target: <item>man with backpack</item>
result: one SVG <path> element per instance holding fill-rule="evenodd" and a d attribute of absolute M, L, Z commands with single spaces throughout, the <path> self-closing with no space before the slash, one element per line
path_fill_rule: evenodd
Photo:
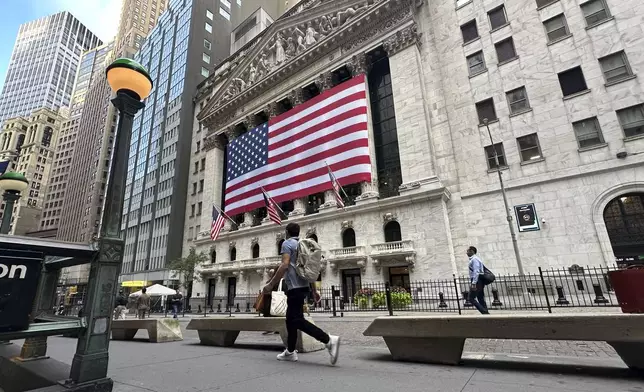
<path fill-rule="evenodd" d="M 295 223 L 289 223 L 286 227 L 286 239 L 281 247 L 282 262 L 272 278 L 264 288 L 263 293 L 270 293 L 283 277 L 287 286 L 287 300 L 286 323 L 288 337 L 286 350 L 278 355 L 277 359 L 281 361 L 298 361 L 296 349 L 298 330 L 324 343 L 331 357 L 330 360 L 331 364 L 336 364 L 338 357 L 340 344 L 340 340 L 338 336 L 329 335 L 314 324 L 304 318 L 303 307 L 305 300 L 311 293 L 316 303 L 320 301 L 320 296 L 315 287 L 311 288 L 311 283 L 317 279 L 321 269 L 321 250 L 315 241 L 308 239 L 299 240 L 300 226 Z"/>
<path fill-rule="evenodd" d="M 469 258 L 469 269 L 471 284 L 469 295 L 469 300 L 476 309 L 482 314 L 489 314 L 489 313 L 485 299 L 484 290 L 485 285 L 492 282 L 486 282 L 486 272 L 493 276 L 485 266 L 478 256 L 476 247 L 470 246 L 467 251 L 467 254 Z M 495 278 L 491 277 L 492 281 Z"/>

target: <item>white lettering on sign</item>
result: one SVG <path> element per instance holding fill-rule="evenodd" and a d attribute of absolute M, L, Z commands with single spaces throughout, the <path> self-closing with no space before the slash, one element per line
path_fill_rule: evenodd
<path fill-rule="evenodd" d="M 8 265 L 0 264 L 0 278 L 4 278 L 6 277 L 10 279 L 24 279 L 26 275 L 27 271 L 27 267 L 24 265 L 12 265 L 9 269 Z M 18 277 L 16 275 L 19 270 L 20 274 Z"/>

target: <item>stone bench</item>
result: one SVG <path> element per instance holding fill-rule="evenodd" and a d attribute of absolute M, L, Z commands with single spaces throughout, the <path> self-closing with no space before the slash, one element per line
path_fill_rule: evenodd
<path fill-rule="evenodd" d="M 604 341 L 611 345 L 629 368 L 644 371 L 644 314 L 607 314 L 587 313 L 579 314 L 446 315 L 385 317 L 377 317 L 362 334 L 366 336 L 380 336 L 384 338 L 394 360 L 456 365 L 461 361 L 464 344 L 466 338 L 483 339 L 567 340 L 578 341 Z"/>
<path fill-rule="evenodd" d="M 182 341 L 183 339 L 179 321 L 175 319 L 165 318 L 151 318 L 142 320 L 136 319 L 116 320 L 112 320 L 111 331 L 113 340 L 132 340 L 140 328 L 148 331 L 149 341 L 155 343 L 178 341 Z"/>
<path fill-rule="evenodd" d="M 278 332 L 285 346 L 286 344 L 287 335 L 285 321 L 285 317 L 273 317 L 241 316 L 227 316 L 192 319 L 187 326 L 187 330 L 197 330 L 202 345 L 221 346 L 227 347 L 233 345 L 241 331 L 255 331 L 259 332 L 268 331 L 274 331 Z M 297 350 L 302 353 L 317 351 L 324 349 L 324 345 L 311 337 L 298 331 Z M 308 321 L 313 322 L 311 318 L 307 318 Z"/>

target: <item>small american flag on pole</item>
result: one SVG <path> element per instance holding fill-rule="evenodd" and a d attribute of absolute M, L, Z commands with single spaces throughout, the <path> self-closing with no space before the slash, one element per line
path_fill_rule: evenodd
<path fill-rule="evenodd" d="M 281 225 L 282 222 L 280 213 L 281 209 L 270 197 L 262 188 L 263 195 L 265 202 L 268 216 L 270 220 L 279 225 Z"/>
<path fill-rule="evenodd" d="M 343 190 L 337 179 L 335 177 L 330 167 L 326 166 L 328 167 L 328 173 L 330 180 L 332 184 L 332 189 L 334 193 L 334 195 L 336 199 L 336 203 L 338 208 L 342 208 L 346 207 L 340 193 L 342 191 L 343 193 Z"/>
<path fill-rule="evenodd" d="M 303 197 L 328 190 L 328 165 L 333 171 L 336 178 L 346 184 L 371 181 L 371 166 L 368 142 L 366 85 L 364 75 L 359 75 L 278 116 L 238 137 L 227 145 L 227 169 L 226 176 L 225 209 L 229 215 L 235 215 L 264 206 L 266 202 L 262 190 L 276 203 Z"/>
<path fill-rule="evenodd" d="M 210 237 L 212 241 L 215 241 L 218 237 L 225 223 L 226 219 L 224 213 L 220 213 L 213 204 L 212 216 L 212 220 L 210 232 Z"/>

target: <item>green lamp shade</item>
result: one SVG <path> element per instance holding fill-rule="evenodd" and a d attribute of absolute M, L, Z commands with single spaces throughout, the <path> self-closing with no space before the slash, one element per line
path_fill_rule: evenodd
<path fill-rule="evenodd" d="M 21 173 L 13 172 L 5 172 L 0 178 L 0 188 L 6 191 L 12 191 L 20 193 L 27 189 L 29 184 L 27 179 Z"/>
<path fill-rule="evenodd" d="M 119 58 L 107 67 L 106 72 L 106 76 L 109 84 L 114 92 L 123 91 L 134 93 L 140 100 L 147 98 L 152 90 L 153 82 L 145 68 L 136 61 L 126 58 Z"/>

